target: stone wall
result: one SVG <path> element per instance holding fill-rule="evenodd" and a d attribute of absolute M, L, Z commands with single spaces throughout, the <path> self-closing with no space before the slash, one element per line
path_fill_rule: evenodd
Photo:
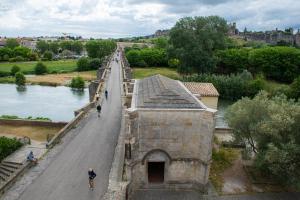
<path fill-rule="evenodd" d="M 48 121 L 32 120 L 14 119 L 0 119 L 0 125 L 6 125 L 21 126 L 25 126 L 23 125 L 30 126 L 37 126 L 54 127 L 62 127 L 66 125 L 68 123 L 64 122 L 54 122 Z"/>
<path fill-rule="evenodd" d="M 214 119 L 214 113 L 203 110 L 144 110 L 129 112 L 129 125 L 127 128 L 131 134 L 127 135 L 131 143 L 131 159 L 127 159 L 127 174 L 131 182 L 131 191 L 140 188 L 146 188 L 153 187 L 148 183 L 147 170 L 147 161 L 154 159 L 162 159 L 166 162 L 165 171 L 165 179 L 164 184 L 160 187 L 167 188 L 194 188 L 203 190 L 208 181 L 209 168 L 211 157 L 213 132 L 215 124 Z"/>

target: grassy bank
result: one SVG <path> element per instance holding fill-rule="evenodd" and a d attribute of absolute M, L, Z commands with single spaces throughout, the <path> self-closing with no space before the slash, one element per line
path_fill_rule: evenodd
<path fill-rule="evenodd" d="M 43 61 L 43 62 L 47 67 L 49 71 L 49 73 L 55 73 L 53 72 L 60 73 L 71 72 L 76 70 L 76 64 L 77 60 L 75 60 L 71 59 L 72 60 L 47 61 Z M 4 62 L 0 63 L 0 72 L 10 72 L 12 67 L 15 65 L 17 65 L 21 70 L 24 74 L 33 74 L 34 72 L 34 68 L 37 63 L 37 61 L 32 61 L 30 62 Z"/>
<path fill-rule="evenodd" d="M 40 75 L 26 78 L 26 82 L 29 84 L 42 85 L 50 86 L 67 85 L 69 84 L 73 77 L 79 76 L 83 78 L 86 81 L 90 81 L 96 79 L 96 71 L 87 71 L 85 72 L 75 72 L 59 74 L 54 74 Z M 15 81 L 14 77 L 0 77 L 0 83 L 15 83 Z"/>
<path fill-rule="evenodd" d="M 160 74 L 167 77 L 174 79 L 180 79 L 180 75 L 177 73 L 176 69 L 170 68 L 133 68 L 133 75 L 134 79 L 140 79 L 154 75 L 159 74 Z"/>

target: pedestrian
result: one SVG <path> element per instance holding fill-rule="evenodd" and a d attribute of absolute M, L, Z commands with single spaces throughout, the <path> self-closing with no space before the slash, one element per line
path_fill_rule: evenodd
<path fill-rule="evenodd" d="M 35 164 L 35 166 L 38 162 L 37 158 L 35 158 L 33 153 L 31 150 L 27 157 L 27 160 L 31 163 Z"/>
<path fill-rule="evenodd" d="M 108 92 L 109 91 L 105 90 L 105 94 L 106 100 L 108 97 Z"/>
<path fill-rule="evenodd" d="M 92 168 L 89 168 L 88 174 L 89 180 L 89 187 L 92 191 L 94 188 L 94 179 L 96 176 L 96 174 Z"/>
<path fill-rule="evenodd" d="M 98 117 L 100 117 L 101 109 L 102 109 L 100 104 L 98 104 L 96 108 L 98 113 Z"/>
<path fill-rule="evenodd" d="M 99 93 L 97 92 L 95 96 L 96 96 L 96 101 L 98 101 L 100 97 Z"/>

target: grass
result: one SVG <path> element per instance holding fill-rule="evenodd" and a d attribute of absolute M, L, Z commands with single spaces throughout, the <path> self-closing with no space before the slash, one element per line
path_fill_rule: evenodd
<path fill-rule="evenodd" d="M 221 193 L 224 181 L 222 177 L 222 173 L 233 164 L 233 161 L 237 159 L 239 154 L 239 152 L 237 149 L 227 148 L 222 148 L 218 151 L 217 152 L 214 148 L 212 155 L 212 159 L 213 161 L 210 168 L 210 179 L 218 192 Z"/>
<path fill-rule="evenodd" d="M 30 116 L 26 118 L 21 118 L 17 116 L 13 115 L 2 115 L 1 117 L 0 115 L 0 119 L 19 119 L 32 120 L 47 121 L 51 121 L 51 119 L 43 117 L 38 117 L 34 118 Z"/>
<path fill-rule="evenodd" d="M 30 77 L 26 77 L 26 82 L 29 84 L 45 85 L 49 86 L 68 85 L 70 85 L 69 84 L 73 77 L 79 76 L 83 78 L 86 81 L 90 81 L 96 79 L 96 71 L 86 71 L 84 72 L 75 72 L 59 74 L 51 74 L 34 76 Z M 15 78 L 13 77 L 0 77 L 0 83 L 15 83 Z"/>
<path fill-rule="evenodd" d="M 72 72 L 76 70 L 76 64 L 77 60 L 60 60 L 58 61 L 42 61 L 47 67 L 49 71 L 49 73 L 57 72 L 58 73 Z M 3 72 L 10 72 L 12 67 L 12 66 L 16 65 L 20 67 L 21 71 L 25 74 L 33 74 L 34 72 L 34 68 L 38 61 L 33 61 L 29 62 L 4 62 L 0 63 L 0 71 Z"/>
<path fill-rule="evenodd" d="M 133 75 L 134 79 L 140 79 L 144 78 L 158 74 L 160 74 L 164 76 L 168 77 L 172 79 L 180 79 L 180 75 L 177 73 L 176 69 L 171 68 L 167 68 L 161 67 L 159 68 L 133 68 Z"/>

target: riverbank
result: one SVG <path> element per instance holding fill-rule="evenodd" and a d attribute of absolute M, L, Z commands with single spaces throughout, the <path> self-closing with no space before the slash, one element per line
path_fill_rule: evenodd
<path fill-rule="evenodd" d="M 54 86 L 68 86 L 73 78 L 78 76 L 82 77 L 85 81 L 91 81 L 96 79 L 96 71 L 94 70 L 95 71 L 76 72 L 57 74 L 37 75 L 38 76 L 32 75 L 27 75 L 26 78 L 26 83 L 30 85 L 35 85 Z M 15 82 L 15 78 L 13 77 L 1 77 L 0 79 L 0 83 L 5 83 L 14 84 Z"/>

